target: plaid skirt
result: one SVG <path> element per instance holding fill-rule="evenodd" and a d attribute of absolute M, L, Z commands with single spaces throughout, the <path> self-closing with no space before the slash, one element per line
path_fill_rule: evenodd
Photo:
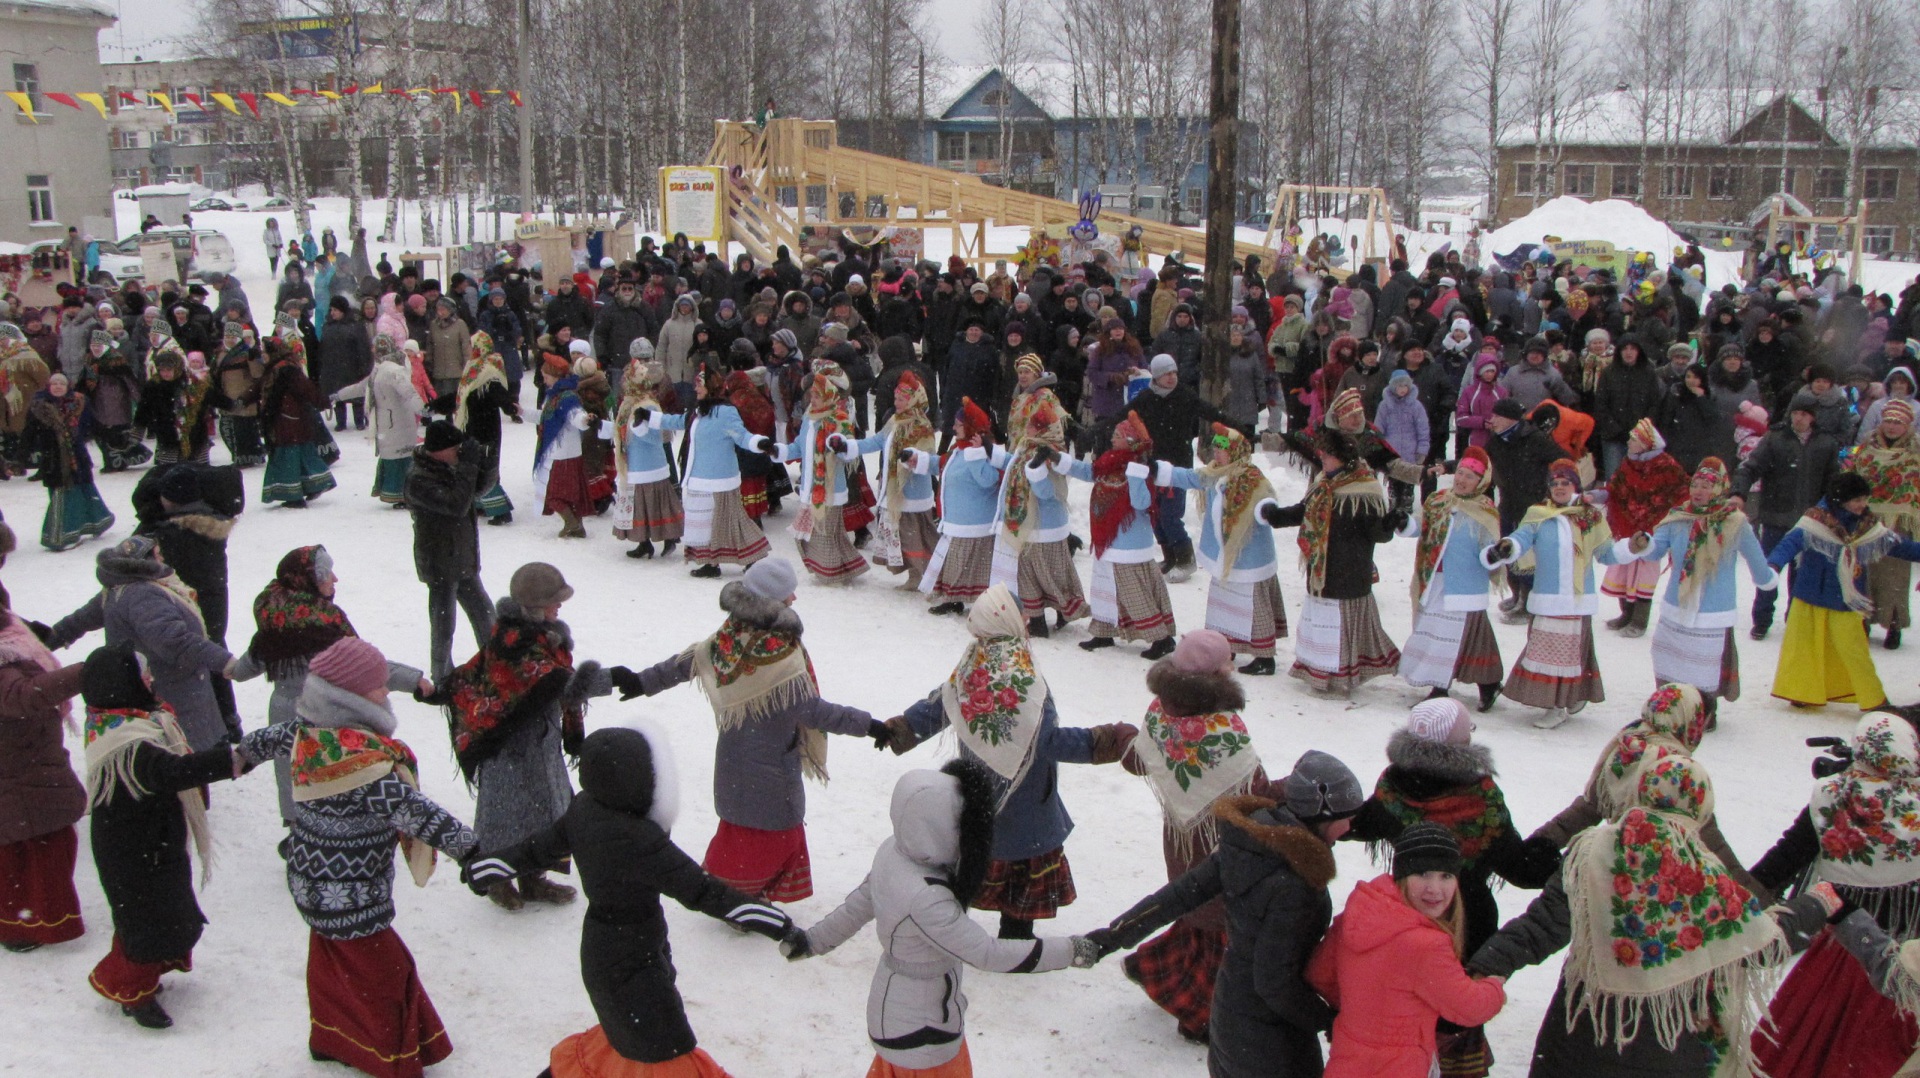
<path fill-rule="evenodd" d="M 1399 668 L 1400 675 L 1413 686 L 1444 689 L 1456 681 L 1479 685 L 1499 684 L 1502 678 L 1504 663 L 1486 611 L 1418 610 L 1415 614 L 1413 628 L 1403 652 Z"/>
<path fill-rule="evenodd" d="M 1251 583 L 1236 583 L 1214 580 L 1209 586 L 1206 628 L 1220 632 L 1227 637 L 1234 653 L 1266 658 L 1274 656 L 1276 640 L 1289 636 L 1283 598 L 1275 576 Z"/>
<path fill-rule="evenodd" d="M 891 543 L 899 548 L 897 562 L 890 550 L 886 559 L 880 559 L 883 566 L 893 573 L 904 573 L 910 570 L 924 572 L 932 558 L 940 540 L 938 522 L 932 510 L 902 512 L 899 517 L 898 528 Z M 890 546 L 885 536 L 890 527 L 882 521 L 875 533 L 883 539 L 883 546 Z"/>
<path fill-rule="evenodd" d="M 1502 693 L 1516 703 L 1544 709 L 1569 708 L 1585 702 L 1601 702 L 1605 698 L 1592 636 L 1591 616 L 1559 617 L 1536 615 L 1531 619 L 1526 646 L 1509 674 Z"/>
<path fill-rule="evenodd" d="M 1019 557 L 1016 592 L 1024 615 L 1029 619 L 1043 615 L 1048 608 L 1058 611 L 1062 622 L 1088 616 L 1089 612 L 1067 541 L 1025 544 Z"/>
<path fill-rule="evenodd" d="M 1177 1019 L 1180 1030 L 1189 1036 L 1201 1036 L 1208 1031 L 1214 986 L 1226 949 L 1227 937 L 1224 928 L 1192 927 L 1182 920 L 1128 956 L 1123 965 L 1125 976 L 1139 984 L 1151 1000 Z"/>
<path fill-rule="evenodd" d="M 1306 600 L 1290 676 L 1314 683 L 1316 687 L 1331 691 L 1351 690 L 1371 678 L 1395 673 L 1400 664 L 1400 651 L 1382 629 L 1375 600 L 1370 594 L 1356 599 L 1334 600 L 1310 596 Z"/>
<path fill-rule="evenodd" d="M 702 564 L 722 564 L 749 565 L 767 556 L 770 547 L 759 526 L 745 513 L 738 490 L 713 492 L 688 490 L 684 495 L 686 514 L 685 543 L 683 549 L 686 560 Z"/>
<path fill-rule="evenodd" d="M 809 573 L 822 582 L 839 583 L 849 581 L 869 570 L 868 563 L 850 541 L 844 518 L 846 507 L 829 505 L 814 510 L 811 538 L 795 540 L 803 564 Z"/>
<path fill-rule="evenodd" d="M 632 511 L 631 522 L 620 537 L 633 542 L 679 540 L 684 533 L 684 512 L 678 488 L 667 479 L 641 484 L 632 488 Z"/>
<path fill-rule="evenodd" d="M 595 499 L 590 488 L 590 476 L 586 468 L 584 456 L 555 461 L 550 466 L 543 496 L 542 515 L 554 515 L 564 510 L 573 512 L 577 517 L 589 517 L 595 514 Z"/>
<path fill-rule="evenodd" d="M 702 865 L 706 872 L 734 889 L 766 901 L 795 903 L 811 896 L 810 856 L 803 825 L 781 831 L 769 831 L 741 826 L 722 820 L 706 851 Z"/>
<path fill-rule="evenodd" d="M 934 604 L 955 601 L 969 602 L 988 590 L 991 573 L 994 541 L 993 536 L 971 537 L 957 537 L 942 535 L 921 583 L 921 589 Z"/>
<path fill-rule="evenodd" d="M 1175 622 L 1165 581 L 1156 562 L 1114 563 L 1096 560 L 1094 565 L 1091 602 L 1093 619 L 1088 630 L 1093 637 L 1154 642 L 1175 634 Z"/>
<path fill-rule="evenodd" d="M 1077 897 L 1069 863 L 1061 847 L 1047 853 L 1017 861 L 996 860 L 990 863 L 985 882 L 972 904 L 974 909 L 999 912 L 1006 916 L 1023 920 L 1047 919 L 1054 917 L 1059 908 L 1073 903 Z"/>

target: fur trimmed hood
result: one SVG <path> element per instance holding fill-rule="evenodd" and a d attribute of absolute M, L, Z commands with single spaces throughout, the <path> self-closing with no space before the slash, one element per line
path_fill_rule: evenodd
<path fill-rule="evenodd" d="M 167 523 L 176 525 L 212 541 L 227 541 L 236 524 L 234 519 L 214 513 L 211 509 L 202 505 L 203 512 L 197 511 L 172 514 L 167 519 Z"/>
<path fill-rule="evenodd" d="M 523 608 L 518 602 L 510 597 L 502 597 L 495 602 L 496 620 L 518 622 L 529 628 L 541 628 L 558 635 L 560 646 L 569 650 L 574 646 L 570 628 L 566 622 L 557 620 L 537 622 L 527 617 Z"/>
<path fill-rule="evenodd" d="M 1221 798 L 1213 810 L 1215 817 L 1222 823 L 1245 835 L 1251 842 L 1287 863 L 1294 873 L 1315 890 L 1325 889 L 1337 874 L 1333 851 L 1308 829 L 1295 821 L 1272 799 L 1251 795 Z M 1280 817 L 1291 822 L 1283 824 L 1272 824 L 1252 819 L 1254 813 L 1273 808 Z"/>
<path fill-rule="evenodd" d="M 1194 673 L 1183 671 L 1176 667 L 1172 657 L 1157 660 L 1147 673 L 1146 682 L 1148 689 L 1160 699 L 1165 714 L 1172 717 L 1198 716 L 1223 711 L 1241 711 L 1245 706 L 1244 691 L 1237 678 L 1230 674 L 1218 672 Z"/>
<path fill-rule="evenodd" d="M 747 589 L 743 583 L 736 581 L 724 586 L 719 597 L 719 606 L 730 616 L 758 629 L 796 636 L 802 634 L 803 626 L 797 611 L 781 602 L 764 598 Z"/>
<path fill-rule="evenodd" d="M 1393 766 L 1454 785 L 1465 785 L 1495 774 L 1490 747 L 1476 743 L 1465 746 L 1457 746 L 1422 738 L 1403 728 L 1395 731 L 1390 737 L 1387 747 L 1387 758 Z"/>

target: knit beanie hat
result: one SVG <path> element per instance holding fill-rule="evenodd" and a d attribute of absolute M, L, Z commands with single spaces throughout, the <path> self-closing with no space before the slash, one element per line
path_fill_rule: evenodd
<path fill-rule="evenodd" d="M 1364 428 L 1366 423 L 1365 402 L 1361 392 L 1351 387 L 1341 391 L 1335 396 L 1329 409 L 1332 424 L 1344 430 Z"/>
<path fill-rule="evenodd" d="M 1493 415 L 1517 421 L 1525 418 L 1525 409 L 1518 400 L 1510 397 L 1498 400 L 1491 411 Z"/>
<path fill-rule="evenodd" d="M 574 592 L 557 568 L 545 562 L 530 562 L 517 569 L 509 580 L 509 596 L 522 607 L 548 607 L 570 599 Z"/>
<path fill-rule="evenodd" d="M 1019 357 L 1015 363 L 1016 375 L 1022 373 L 1029 373 L 1037 378 L 1045 373 L 1044 361 L 1037 355 L 1029 353 Z"/>
<path fill-rule="evenodd" d="M 654 348 L 650 341 L 643 337 L 636 337 L 631 342 L 628 350 L 630 359 L 648 360 L 653 358 L 655 354 Z"/>
<path fill-rule="evenodd" d="M 749 567 L 743 577 L 743 583 L 748 591 L 761 598 L 776 602 L 783 602 L 797 592 L 797 574 L 789 561 L 781 558 L 764 558 Z"/>
<path fill-rule="evenodd" d="M 465 439 L 465 434 L 452 422 L 442 419 L 431 422 L 425 430 L 424 447 L 429 453 L 441 451 L 459 446 Z"/>
<path fill-rule="evenodd" d="M 1412 735 L 1426 741 L 1462 746 L 1470 744 L 1473 727 L 1464 704 L 1457 700 L 1443 697 L 1423 701 L 1411 710 L 1406 728 Z"/>
<path fill-rule="evenodd" d="M 387 661 L 378 648 L 358 637 L 349 636 L 340 638 L 312 659 L 309 666 L 309 673 L 336 687 L 359 696 L 370 698 L 386 686 L 388 677 Z"/>
<path fill-rule="evenodd" d="M 1180 640 L 1172 656 L 1173 665 L 1182 672 L 1195 674 L 1224 673 L 1231 669 L 1233 657 L 1230 642 L 1222 633 L 1208 628 L 1186 633 Z"/>
<path fill-rule="evenodd" d="M 1638 442 L 1649 450 L 1656 450 L 1663 449 L 1665 444 L 1663 438 L 1659 433 L 1650 417 L 1642 417 L 1635 424 L 1629 433 L 1629 442 Z"/>
<path fill-rule="evenodd" d="M 1309 750 L 1297 762 L 1284 784 L 1287 810 L 1303 823 L 1309 824 L 1348 818 L 1358 813 L 1365 800 L 1365 794 L 1358 780 L 1346 765 L 1331 755 L 1318 750 Z"/>
<path fill-rule="evenodd" d="M 1153 357 L 1148 368 L 1152 376 L 1157 378 L 1165 374 L 1177 372 L 1178 366 L 1176 360 L 1171 355 L 1163 353 Z"/>
<path fill-rule="evenodd" d="M 1448 830 L 1436 824 L 1423 821 L 1405 829 L 1393 844 L 1392 875 L 1397 881 L 1428 872 L 1444 872 L 1458 876 L 1463 866 L 1463 859 L 1458 842 Z"/>
<path fill-rule="evenodd" d="M 1882 423 L 1890 419 L 1897 420 L 1912 426 L 1914 419 L 1914 409 L 1912 403 L 1906 400 L 1898 398 L 1888 398 L 1883 407 L 1880 419 Z"/>
<path fill-rule="evenodd" d="M 591 345 L 588 341 L 582 340 L 574 340 L 569 343 L 568 350 L 570 355 L 590 356 L 592 352 Z"/>
<path fill-rule="evenodd" d="M 1574 461 L 1563 457 L 1553 461 L 1548 465 L 1549 483 L 1562 480 L 1569 482 L 1578 490 L 1582 486 L 1577 466 Z"/>
<path fill-rule="evenodd" d="M 160 495 L 163 501 L 177 505 L 185 505 L 202 500 L 202 493 L 197 470 L 189 465 L 177 464 L 166 472 L 160 482 Z"/>

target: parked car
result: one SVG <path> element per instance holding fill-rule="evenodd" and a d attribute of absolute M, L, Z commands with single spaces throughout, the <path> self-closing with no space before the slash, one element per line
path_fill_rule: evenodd
<path fill-rule="evenodd" d="M 137 250 L 130 257 L 116 244 L 101 240 L 99 247 L 99 267 L 93 282 L 115 285 L 130 279 L 143 280 L 143 274 Z M 37 241 L 27 246 L 27 253 L 33 258 L 36 265 L 56 265 L 65 240 L 49 238 Z"/>
<path fill-rule="evenodd" d="M 276 196 L 254 204 L 250 208 L 255 211 L 290 210 L 294 208 L 293 202 L 288 198 L 281 196 Z M 306 200 L 305 209 L 312 210 L 318 207 L 310 200 Z"/>
<path fill-rule="evenodd" d="M 521 212 L 521 199 L 517 196 L 499 196 L 476 208 L 477 212 L 497 213 L 509 213 L 516 214 Z"/>
<path fill-rule="evenodd" d="M 235 271 L 237 264 L 232 244 L 221 232 L 208 229 L 191 229 L 180 226 L 161 226 L 123 240 L 114 247 L 117 252 L 132 259 L 134 278 L 144 277 L 139 263 L 142 240 L 149 242 L 163 238 L 173 245 L 176 270 L 184 280 L 203 276 L 210 273 L 230 273 Z M 102 269 L 107 268 L 103 248 Z"/>
<path fill-rule="evenodd" d="M 214 197 L 208 197 L 193 203 L 190 207 L 190 212 L 245 210 L 245 204 L 234 204 L 225 199 Z"/>

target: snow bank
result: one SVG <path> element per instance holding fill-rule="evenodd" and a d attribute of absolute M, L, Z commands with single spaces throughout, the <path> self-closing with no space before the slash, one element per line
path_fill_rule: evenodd
<path fill-rule="evenodd" d="M 1487 234 L 1482 240 L 1482 257 L 1490 268 L 1494 254 L 1506 254 L 1519 247 L 1537 245 L 1548 235 L 1567 241 L 1607 241 L 1619 249 L 1652 252 L 1661 266 L 1669 264 L 1674 248 L 1686 242 L 1663 221 L 1632 202 L 1613 199 L 1591 202 L 1571 196 L 1561 196 L 1546 202 L 1531 213 Z M 1728 283 L 1740 284 L 1741 252 L 1703 247 L 1707 261 L 1706 286 L 1714 289 Z"/>

